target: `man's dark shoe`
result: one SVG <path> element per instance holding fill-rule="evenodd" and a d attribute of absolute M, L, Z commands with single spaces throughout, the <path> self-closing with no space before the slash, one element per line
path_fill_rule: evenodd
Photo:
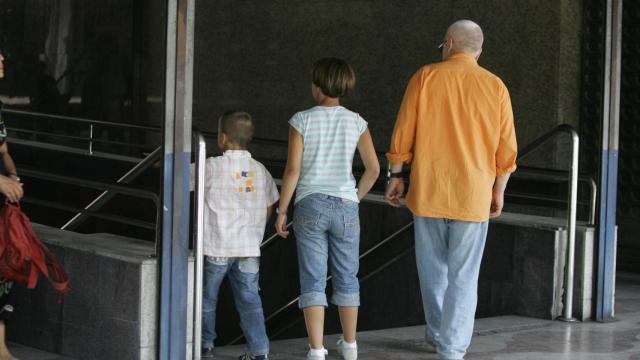
<path fill-rule="evenodd" d="M 204 359 L 214 359 L 214 355 L 213 348 L 211 347 L 209 348 L 202 348 L 201 351 L 201 358 Z"/>
<path fill-rule="evenodd" d="M 269 360 L 269 359 L 268 355 L 263 355 L 253 356 L 248 354 L 244 354 L 237 359 L 240 360 Z"/>

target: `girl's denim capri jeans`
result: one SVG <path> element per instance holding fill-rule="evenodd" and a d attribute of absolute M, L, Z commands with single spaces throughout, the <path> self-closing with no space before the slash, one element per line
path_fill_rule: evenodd
<path fill-rule="evenodd" d="M 300 277 L 301 294 L 299 300 L 299 308 L 305 308 L 311 306 L 328 306 L 325 292 L 328 266 L 331 270 L 333 293 L 331 302 L 338 306 L 360 306 L 359 285 L 357 275 L 359 268 L 359 238 L 360 234 L 359 209 L 359 203 L 333 196 L 316 193 L 308 196 L 299 201 L 295 204 L 293 229 L 296 237 Z"/>

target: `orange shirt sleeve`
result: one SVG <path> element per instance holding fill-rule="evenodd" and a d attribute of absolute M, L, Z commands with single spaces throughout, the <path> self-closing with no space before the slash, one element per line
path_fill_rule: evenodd
<path fill-rule="evenodd" d="M 496 165 L 496 175 L 501 176 L 516 170 L 517 142 L 515 132 L 513 112 L 509 93 L 505 85 L 501 82 L 500 99 L 500 137 L 498 147 L 495 155 Z"/>
<path fill-rule="evenodd" d="M 397 117 L 391 140 L 390 150 L 386 155 L 389 163 L 396 163 L 411 162 L 413 158 L 413 149 L 416 131 L 416 126 L 418 118 L 418 105 L 420 96 L 422 81 L 422 69 L 413 75 L 408 84 Z"/>

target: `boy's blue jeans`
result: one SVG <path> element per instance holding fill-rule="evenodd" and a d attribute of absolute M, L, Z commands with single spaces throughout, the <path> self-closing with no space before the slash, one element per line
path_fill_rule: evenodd
<path fill-rule="evenodd" d="M 338 306 L 347 306 L 351 307 L 360 305 L 359 286 L 357 275 L 359 268 L 359 245 L 360 227 L 358 207 L 358 203 L 337 197 L 315 193 L 304 198 L 295 204 L 293 227 L 296 238 L 300 276 L 301 294 L 299 301 L 299 308 L 305 308 L 311 306 L 328 306 L 325 291 L 328 265 L 331 271 L 333 290 L 332 303 Z"/>
<path fill-rule="evenodd" d="M 242 258 L 213 258 L 206 255 L 204 265 L 204 277 L 202 319 L 202 348 L 213 348 L 216 335 L 215 329 L 216 313 L 216 308 L 220 286 L 224 278 L 228 274 L 235 301 L 236 308 L 240 316 L 240 325 L 247 342 L 246 347 L 249 354 L 255 356 L 269 354 L 269 341 L 266 334 L 263 310 L 258 288 L 260 257 Z"/>
<path fill-rule="evenodd" d="M 461 359 L 466 352 L 472 337 L 477 299 L 477 287 L 479 271 L 488 228 L 488 222 L 470 222 L 436 218 L 421 217 L 415 216 L 415 237 L 417 266 L 426 320 L 426 338 L 436 344 L 438 352 L 443 359 Z"/>

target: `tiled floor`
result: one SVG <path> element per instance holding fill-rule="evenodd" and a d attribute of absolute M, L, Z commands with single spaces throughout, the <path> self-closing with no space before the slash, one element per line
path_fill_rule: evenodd
<path fill-rule="evenodd" d="M 616 306 L 617 312 L 616 321 L 609 323 L 586 322 L 580 323 L 566 323 L 558 321 L 548 321 L 510 316 L 481 319 L 476 322 L 476 332 L 466 360 L 540 360 L 545 359 L 624 360 L 640 360 L 640 275 L 620 274 L 617 281 Z M 424 327 L 415 327 L 365 332 L 358 334 L 360 352 L 359 359 L 366 360 L 418 360 L 439 359 L 436 355 L 424 353 L 423 340 Z M 280 360 L 304 359 L 306 343 L 304 339 L 277 341 L 272 344 L 273 359 Z M 235 359 L 242 350 L 241 346 L 216 349 L 219 355 L 216 359 L 225 360 Z M 338 359 L 334 346 L 337 336 L 327 336 L 325 343 L 329 351 L 328 360 Z"/>
<path fill-rule="evenodd" d="M 557 321 L 549 321 L 511 316 L 481 319 L 476 322 L 476 331 L 471 348 L 466 357 L 467 360 L 543 360 L 549 359 L 620 360 L 640 360 L 640 275 L 620 274 L 617 280 L 616 307 L 617 312 L 616 321 L 609 323 L 586 322 L 569 324 Z M 413 327 L 381 330 L 359 333 L 360 360 L 421 360 L 438 359 L 435 355 L 425 353 L 422 340 L 424 327 Z M 278 360 L 304 359 L 306 342 L 303 338 L 272 342 L 273 359 Z M 12 344 L 11 349 L 20 360 L 73 360 L 62 356 L 50 354 Z M 235 360 L 242 351 L 242 346 L 217 348 L 217 360 Z M 333 345 L 338 337 L 332 334 L 325 339 L 330 352 L 328 360 L 338 359 Z"/>
<path fill-rule="evenodd" d="M 605 324 L 593 323 L 568 324 L 555 321 L 542 321 L 516 317 L 502 317 L 479 320 L 471 348 L 465 359 L 490 360 L 534 360 L 549 359 L 622 360 L 640 360 L 640 312 L 623 317 L 617 322 Z M 405 328 L 359 333 L 360 360 L 385 360 L 396 359 L 417 360 L 439 359 L 435 354 L 427 354 L 424 350 L 422 339 L 423 335 L 423 327 Z M 272 343 L 273 359 L 282 360 L 304 359 L 305 347 L 305 340 L 288 340 Z M 215 359 L 226 360 L 235 359 L 242 349 L 238 347 L 217 349 L 219 356 Z M 325 342 L 329 351 L 328 360 L 339 359 L 335 351 L 336 336 L 328 336 Z"/>

